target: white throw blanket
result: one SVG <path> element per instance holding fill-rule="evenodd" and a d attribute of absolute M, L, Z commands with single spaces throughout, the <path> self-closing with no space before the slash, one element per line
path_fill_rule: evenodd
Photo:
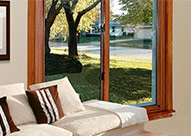
<path fill-rule="evenodd" d="M 148 122 L 148 118 L 146 109 L 144 108 L 132 106 L 126 105 L 116 104 L 118 103 L 107 102 L 95 100 L 91 100 L 91 101 L 84 102 L 83 104 L 86 106 L 92 107 L 104 110 L 111 112 L 115 114 L 120 118 L 121 122 L 121 128 L 123 128 L 129 126 L 143 123 Z"/>

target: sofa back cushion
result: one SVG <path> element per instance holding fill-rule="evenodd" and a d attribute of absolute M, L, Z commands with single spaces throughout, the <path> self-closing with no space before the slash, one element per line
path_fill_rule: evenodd
<path fill-rule="evenodd" d="M 4 135 L 2 136 L 9 135 L 11 133 L 16 132 L 14 131 L 19 131 L 19 130 L 14 123 L 10 114 L 8 106 L 7 101 L 6 102 L 7 97 L 4 97 L 0 98 L 0 134 L 1 136 Z"/>
<path fill-rule="evenodd" d="M 65 78 L 57 80 L 47 82 L 33 85 L 30 86 L 30 89 L 33 90 L 39 89 L 51 86 L 56 85 L 58 86 L 58 90 L 60 98 L 63 111 L 65 115 L 66 115 L 80 111 L 86 110 L 85 109 L 79 97 L 70 83 L 67 77 L 65 77 Z"/>
<path fill-rule="evenodd" d="M 16 84 L 2 85 L 0 85 L 0 96 L 9 96 L 16 95 L 25 94 L 24 83 L 16 83 Z"/>
<path fill-rule="evenodd" d="M 16 125 L 19 125 L 29 123 L 36 123 L 36 120 L 31 108 L 28 102 L 28 100 L 26 96 L 24 87 L 24 83 L 16 83 L 18 84 L 2 85 L 0 87 L 0 97 L 7 96 L 7 102 L 9 106 L 10 113 L 12 117 L 12 118 Z"/>
<path fill-rule="evenodd" d="M 37 121 L 39 124 L 42 123 L 47 123 L 49 124 L 54 122 L 58 120 L 64 116 L 60 100 L 57 89 L 57 86 L 51 86 L 51 87 L 40 89 L 41 90 L 26 91 L 27 97 L 28 95 L 29 102 L 32 108 Z"/>
<path fill-rule="evenodd" d="M 9 106 L 10 112 L 11 115 L 13 120 L 14 120 L 15 124 L 18 125 L 29 123 L 36 123 L 36 120 L 32 110 L 28 102 L 28 100 L 25 94 L 21 94 L 21 95 L 8 96 L 7 98 L 7 102 Z"/>

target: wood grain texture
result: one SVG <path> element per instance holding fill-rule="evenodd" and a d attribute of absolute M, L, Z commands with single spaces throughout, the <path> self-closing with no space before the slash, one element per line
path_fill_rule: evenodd
<path fill-rule="evenodd" d="M 158 40 L 157 44 L 158 50 L 157 71 L 157 105 L 160 105 L 160 110 L 163 111 L 165 110 L 165 93 L 166 79 L 165 75 L 166 69 L 166 59 L 165 55 L 166 37 L 166 21 L 165 17 L 166 9 L 166 4 L 164 0 L 159 0 L 158 5 Z"/>
<path fill-rule="evenodd" d="M 104 25 L 105 31 L 102 32 L 101 37 L 102 40 L 101 45 L 102 50 L 101 53 L 101 72 L 104 73 L 104 78 L 101 82 L 101 88 L 102 100 L 107 101 L 109 101 L 109 60 L 110 54 L 109 56 L 110 48 L 110 34 L 109 36 L 110 28 L 110 11 L 110 1 L 108 0 L 102 0 L 102 22 Z"/>
<path fill-rule="evenodd" d="M 148 114 L 149 120 L 154 120 L 168 117 L 172 117 L 174 112 L 175 112 L 175 110 L 172 110 L 168 111 L 163 111 L 152 113 L 150 113 Z"/>
<path fill-rule="evenodd" d="M 104 43 L 104 101 L 109 101 L 109 70 L 110 54 L 110 2 L 111 1 L 107 0 L 102 1 L 104 2 L 105 18 L 105 28 Z"/>
<path fill-rule="evenodd" d="M 173 97 L 172 99 L 173 93 L 173 2 L 172 0 L 168 0 L 167 2 L 166 0 L 166 9 L 167 23 L 166 27 L 167 33 L 166 48 L 167 46 L 166 51 L 166 108 L 167 112 L 169 110 L 173 110 Z"/>
<path fill-rule="evenodd" d="M 28 86 L 35 83 L 43 82 L 45 77 L 45 66 L 44 61 L 45 63 L 45 57 L 44 52 L 45 54 L 44 47 L 45 47 L 44 42 L 44 33 L 45 35 L 44 29 L 45 25 L 44 27 L 44 1 L 42 0 L 28 0 Z"/>
<path fill-rule="evenodd" d="M 151 120 L 165 117 L 169 117 L 173 115 L 172 113 L 174 112 L 172 102 L 173 104 L 172 93 L 172 73 L 173 75 L 172 69 L 173 71 L 172 64 L 173 66 L 172 61 L 173 54 L 172 50 L 173 30 L 173 5 L 172 0 L 158 0 L 158 52 L 157 75 L 157 105 L 155 106 L 145 107 L 147 108 L 149 117 Z"/>

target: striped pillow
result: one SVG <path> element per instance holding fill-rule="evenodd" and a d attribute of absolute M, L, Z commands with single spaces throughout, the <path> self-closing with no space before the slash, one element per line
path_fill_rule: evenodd
<path fill-rule="evenodd" d="M 30 105 L 33 111 L 37 121 L 39 124 L 42 123 L 46 123 L 50 124 L 58 120 L 64 116 L 63 110 L 62 109 L 61 104 L 58 93 L 57 88 L 57 86 L 51 86 L 51 87 L 40 89 L 41 90 L 26 91 L 26 93 L 28 97 Z"/>
<path fill-rule="evenodd" d="M 7 98 L 8 97 L 4 97 L 0 98 L 0 136 L 10 135 L 8 134 L 12 133 L 16 131 L 19 131 L 19 129 L 18 129 L 13 121 L 9 111 L 8 105 L 6 100 Z"/>

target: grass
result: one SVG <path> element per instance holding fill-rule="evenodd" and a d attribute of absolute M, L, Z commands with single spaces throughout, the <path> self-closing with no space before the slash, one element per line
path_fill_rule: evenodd
<path fill-rule="evenodd" d="M 152 100 L 151 97 L 151 79 L 152 67 L 152 63 L 150 60 L 146 60 L 127 57 L 121 57 L 115 56 L 110 58 L 110 101 L 116 102 L 124 104 L 131 104 L 143 102 L 149 102 Z M 98 55 L 81 55 L 78 59 L 82 64 L 83 65 L 82 72 L 80 73 L 63 73 L 55 75 L 46 75 L 46 81 L 54 80 L 68 76 L 74 88 L 80 95 L 82 101 L 84 101 L 92 99 L 99 99 L 100 91 L 100 83 L 99 79 L 100 67 L 100 60 Z M 61 51 L 54 49 L 56 48 L 51 48 L 52 52 L 59 54 L 61 54 Z"/>

